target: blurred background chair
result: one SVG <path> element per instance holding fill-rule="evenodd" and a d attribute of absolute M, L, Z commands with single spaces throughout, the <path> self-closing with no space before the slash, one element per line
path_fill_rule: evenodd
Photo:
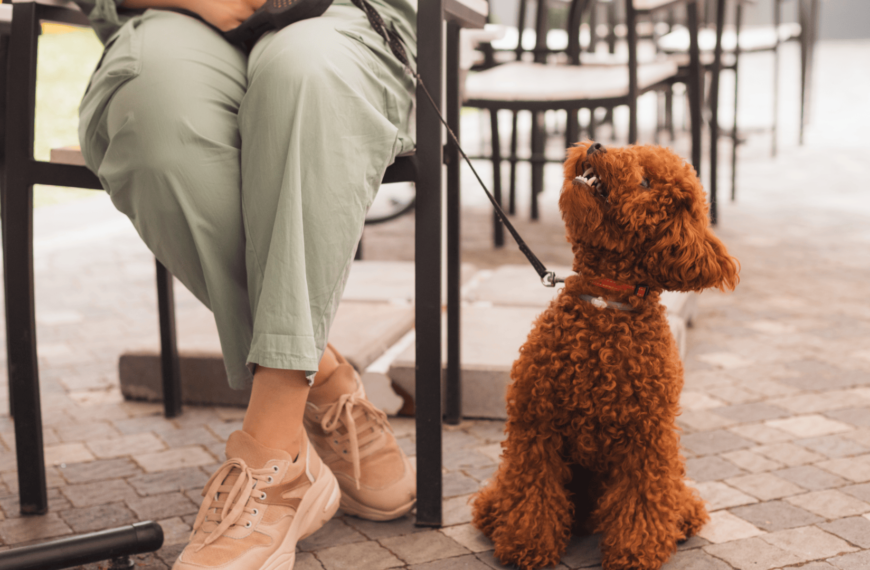
<path fill-rule="evenodd" d="M 511 54 L 505 49 L 487 48 L 478 72 L 468 76 L 465 83 L 464 105 L 488 110 L 490 117 L 494 196 L 501 202 L 501 150 L 498 115 L 499 110 L 511 110 L 512 128 L 509 159 L 510 177 L 508 213 L 516 213 L 517 116 L 519 111 L 529 111 L 532 116 L 531 141 L 531 219 L 539 219 L 538 195 L 543 189 L 544 165 L 548 160 L 545 154 L 546 131 L 544 118 L 547 111 L 563 111 L 567 119 L 564 130 L 566 147 L 576 142 L 584 128 L 589 137 L 595 137 L 595 110 L 602 108 L 609 111 L 618 106 L 627 106 L 629 110 L 627 142 L 637 142 L 637 98 L 644 93 L 667 86 L 681 78 L 677 63 L 665 56 L 639 59 L 636 21 L 639 14 L 647 15 L 669 2 L 658 0 L 626 0 L 624 9 L 627 34 L 624 54 L 610 54 L 604 57 L 589 49 L 597 47 L 592 42 L 589 19 L 597 3 L 593 0 L 573 0 L 569 5 L 564 30 L 551 30 L 549 6 L 546 0 L 538 0 L 535 7 L 533 34 L 525 29 L 527 7 L 525 0 L 520 0 L 517 32 L 505 34 L 506 41 L 516 37 L 517 44 Z M 503 228 L 494 216 L 494 243 L 498 247 L 504 244 Z M 579 124 L 580 109 L 589 109 L 589 118 L 585 125 Z M 698 129 L 693 147 L 700 149 L 700 133 Z M 534 46 L 530 45 L 527 37 L 534 37 Z M 694 2 L 688 2 L 695 17 Z M 501 63 L 505 57 L 513 61 Z M 700 117 L 700 101 L 696 110 Z"/>
<path fill-rule="evenodd" d="M 773 86 L 773 107 L 771 131 L 771 154 L 776 157 L 778 140 L 778 113 L 780 94 L 779 78 L 780 72 L 780 48 L 784 43 L 794 41 L 799 43 L 801 52 L 801 68 L 799 142 L 803 144 L 813 47 L 815 42 L 819 6 L 817 0 L 772 0 L 772 24 L 744 26 L 744 11 L 753 5 L 758 4 L 758 0 L 706 0 L 699 37 L 699 42 L 705 69 L 711 72 L 710 89 L 707 99 L 708 115 L 711 133 L 711 168 L 710 193 L 716 196 L 718 183 L 718 140 L 721 135 L 731 138 L 731 200 L 736 196 L 737 148 L 741 142 L 738 120 L 738 70 L 741 55 L 768 52 L 774 55 L 772 76 Z M 719 73 L 723 70 L 734 71 L 734 94 L 733 121 L 730 129 L 722 129 L 718 123 Z M 689 30 L 683 26 L 675 26 L 673 30 L 657 40 L 658 49 L 668 54 L 688 54 Z M 794 8 L 796 21 L 783 22 L 783 6 Z"/>

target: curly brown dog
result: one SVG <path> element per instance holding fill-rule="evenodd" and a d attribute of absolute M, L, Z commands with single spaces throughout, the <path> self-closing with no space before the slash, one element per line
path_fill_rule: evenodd
<path fill-rule="evenodd" d="M 685 471 L 676 424 L 684 373 L 660 298 L 660 291 L 699 291 L 710 287 L 735 288 L 739 266 L 709 229 L 705 195 L 693 168 L 672 152 L 652 145 L 607 149 L 587 141 L 569 150 L 559 205 L 574 256 L 573 271 L 562 290 L 536 322 L 511 371 L 512 383 L 507 393 L 507 437 L 500 466 L 492 481 L 473 499 L 474 524 L 493 540 L 498 560 L 528 570 L 558 564 L 573 528 L 600 533 L 604 570 L 658 570 L 673 553 L 678 543 L 697 532 L 708 519 L 703 501 L 684 483 Z"/>

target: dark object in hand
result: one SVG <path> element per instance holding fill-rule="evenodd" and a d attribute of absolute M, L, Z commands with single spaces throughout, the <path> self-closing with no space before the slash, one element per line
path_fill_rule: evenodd
<path fill-rule="evenodd" d="M 224 38 L 229 42 L 249 50 L 264 33 L 274 30 L 278 30 L 298 21 L 322 15 L 329 8 L 333 0 L 268 0 L 255 13 L 236 28 L 223 33 Z"/>

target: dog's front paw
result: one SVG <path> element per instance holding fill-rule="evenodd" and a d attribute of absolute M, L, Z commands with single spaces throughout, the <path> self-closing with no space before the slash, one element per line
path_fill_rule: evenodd
<path fill-rule="evenodd" d="M 525 544 L 517 542 L 515 536 L 514 539 L 495 540 L 495 557 L 503 564 L 509 566 L 513 565 L 520 570 L 536 570 L 557 565 L 561 558 L 561 550 L 554 545 L 547 545 L 539 543 L 533 544 Z"/>
<path fill-rule="evenodd" d="M 472 524 L 487 536 L 491 538 L 498 525 L 498 516 L 497 501 L 498 493 L 496 489 L 496 483 L 493 482 L 473 496 L 472 501 Z"/>
<path fill-rule="evenodd" d="M 681 535 L 677 540 L 681 542 L 687 540 L 692 536 L 696 535 L 709 520 L 709 516 L 706 510 L 704 502 L 694 491 L 687 487 L 681 503 L 680 515 L 681 519 L 678 526 Z"/>
<path fill-rule="evenodd" d="M 603 570 L 659 570 L 670 556 L 666 553 L 662 552 L 643 552 L 622 550 L 624 551 L 611 552 L 605 551 L 602 554 L 602 566 Z"/>

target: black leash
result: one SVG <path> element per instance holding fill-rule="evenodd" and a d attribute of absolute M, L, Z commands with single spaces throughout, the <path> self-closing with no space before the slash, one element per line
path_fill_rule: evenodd
<path fill-rule="evenodd" d="M 358 7 L 364 11 L 373 29 L 384 38 L 394 55 L 416 79 L 448 133 L 451 140 L 470 168 L 492 204 L 499 219 L 506 227 L 516 242 L 520 250 L 527 258 L 541 279 L 543 285 L 547 287 L 555 287 L 556 283 L 564 282 L 564 279 L 556 277 L 554 271 L 548 271 L 544 265 L 528 246 L 511 223 L 498 202 L 488 189 L 461 146 L 457 137 L 448 124 L 419 74 L 411 66 L 402 39 L 394 30 L 386 26 L 385 22 L 375 8 L 366 0 L 350 0 Z"/>

